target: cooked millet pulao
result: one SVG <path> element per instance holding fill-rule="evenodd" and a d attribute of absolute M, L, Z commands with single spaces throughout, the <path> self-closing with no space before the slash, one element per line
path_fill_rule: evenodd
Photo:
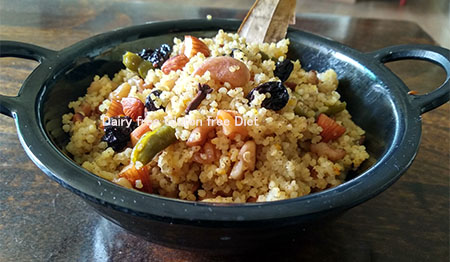
<path fill-rule="evenodd" d="M 127 68 L 115 73 L 113 80 L 106 76 L 96 76 L 84 96 L 68 105 L 74 112 L 63 115 L 63 129 L 71 135 L 66 148 L 76 162 L 89 171 L 103 178 L 129 188 L 170 197 L 195 201 L 226 202 L 254 202 L 279 200 L 298 197 L 339 185 L 345 179 L 347 172 L 358 168 L 369 156 L 363 143 L 364 131 L 355 124 L 336 90 L 338 83 L 337 74 L 331 69 L 324 72 L 305 71 L 298 60 L 291 60 L 287 57 L 289 38 L 276 43 L 252 44 L 237 35 L 220 30 L 215 37 L 201 39 L 191 36 L 173 40 L 173 46 L 163 45 L 156 50 L 146 49 L 139 53 L 126 52 L 123 61 Z"/>

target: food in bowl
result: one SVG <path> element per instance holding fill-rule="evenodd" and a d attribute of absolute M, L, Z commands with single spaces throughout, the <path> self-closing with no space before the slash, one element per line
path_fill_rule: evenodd
<path fill-rule="evenodd" d="M 123 186 L 146 192 L 180 199 L 216 202 L 252 202 L 271 201 L 299 197 L 341 184 L 350 170 L 357 169 L 369 156 L 363 143 L 365 132 L 355 124 L 336 90 L 338 82 L 336 73 L 330 69 L 324 72 L 305 71 L 298 60 L 290 60 L 287 56 L 289 39 L 283 39 L 277 43 L 251 44 L 238 35 L 220 30 L 215 37 L 202 39 L 186 35 L 183 40 L 175 38 L 173 48 L 165 43 L 155 50 L 145 49 L 138 53 L 126 52 L 123 57 L 124 69 L 116 73 L 112 79 L 107 76 L 96 76 L 84 96 L 68 105 L 74 112 L 63 115 L 63 129 L 71 135 L 66 149 L 81 166 L 99 176 Z"/>

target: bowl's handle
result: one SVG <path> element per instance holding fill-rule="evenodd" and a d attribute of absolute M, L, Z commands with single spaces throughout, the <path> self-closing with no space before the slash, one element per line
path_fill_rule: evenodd
<path fill-rule="evenodd" d="M 42 63 L 43 61 L 52 57 L 56 54 L 56 52 L 48 49 L 30 44 L 12 41 L 0 41 L 0 57 L 12 57 L 23 58 L 33 60 Z M 0 113 L 8 116 L 13 117 L 20 103 L 20 95 L 15 97 L 0 95 Z"/>
<path fill-rule="evenodd" d="M 450 97 L 450 50 L 441 47 L 429 45 L 401 45 L 397 46 L 392 46 L 375 51 L 368 54 L 382 63 L 385 63 L 393 61 L 408 59 L 414 59 L 430 61 L 442 67 L 446 73 L 446 78 L 443 84 L 439 87 L 431 92 L 424 95 L 412 95 L 413 97 L 411 103 L 419 109 L 422 114 L 431 110 L 449 101 Z"/>

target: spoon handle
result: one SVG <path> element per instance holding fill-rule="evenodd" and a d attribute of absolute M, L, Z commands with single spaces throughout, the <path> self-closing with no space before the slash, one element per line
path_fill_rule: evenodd
<path fill-rule="evenodd" d="M 295 24 L 295 16 L 296 0 L 256 0 L 244 19 L 238 30 L 239 35 L 246 38 L 248 42 L 255 43 L 261 43 L 265 42 L 269 43 L 273 42 L 277 42 L 285 37 L 286 35 L 289 24 Z"/>

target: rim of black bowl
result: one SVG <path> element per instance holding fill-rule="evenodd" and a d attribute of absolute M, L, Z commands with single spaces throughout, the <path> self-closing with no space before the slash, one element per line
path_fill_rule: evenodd
<path fill-rule="evenodd" d="M 339 209 L 348 209 L 369 199 L 383 191 L 398 179 L 410 165 L 414 158 L 420 141 L 421 129 L 420 112 L 412 106 L 409 98 L 405 95 L 408 89 L 403 82 L 379 62 L 349 47 L 313 34 L 290 28 L 288 32 L 288 38 L 302 37 L 304 41 L 311 42 L 344 54 L 356 62 L 361 63 L 384 83 L 389 82 L 390 92 L 396 100 L 391 102 L 395 109 L 396 125 L 394 138 L 385 155 L 361 175 L 336 187 L 302 197 L 269 202 L 234 204 L 207 203 L 182 200 L 126 189 L 93 174 L 78 165 L 59 150 L 51 141 L 45 131 L 41 117 L 43 99 L 43 95 L 55 74 L 55 68 L 64 68 L 64 61 L 78 55 L 96 51 L 95 47 L 102 46 L 109 48 L 121 43 L 141 38 L 169 33 L 224 29 L 226 31 L 236 31 L 241 20 L 229 19 L 193 19 L 149 23 L 115 30 L 89 38 L 57 52 L 55 56 L 46 60 L 28 77 L 18 95 L 22 102 L 14 114 L 20 140 L 26 152 L 35 164 L 49 176 L 66 188 L 88 200 L 101 205 L 134 215 L 175 223 L 206 225 L 232 226 L 238 223 L 284 219 L 311 215 Z M 403 148 L 404 142 L 407 136 L 409 144 Z"/>

